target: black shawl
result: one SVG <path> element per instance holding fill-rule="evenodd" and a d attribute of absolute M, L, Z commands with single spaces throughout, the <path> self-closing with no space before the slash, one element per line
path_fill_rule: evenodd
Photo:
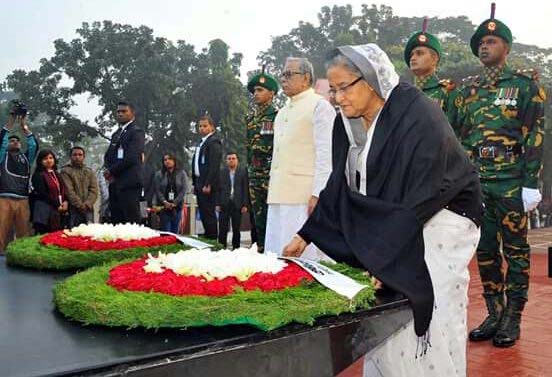
<path fill-rule="evenodd" d="M 367 179 L 366 196 L 351 191 L 346 181 L 345 172 L 349 143 L 341 115 L 336 116 L 333 132 L 332 157 L 333 171 L 313 213 L 298 233 L 308 242 L 312 242 L 333 259 L 366 269 L 387 286 L 404 294 L 410 301 L 413 308 L 416 334 L 421 337 L 428 328 L 432 314 L 434 299 L 432 283 L 424 258 L 423 224 L 445 206 L 457 208 L 464 207 L 474 222 L 479 224 L 481 213 L 481 197 L 477 172 L 455 137 L 453 131 L 441 110 L 418 90 L 406 83 L 400 83 L 393 91 L 382 109 L 376 126 L 373 142 L 367 158 Z"/>

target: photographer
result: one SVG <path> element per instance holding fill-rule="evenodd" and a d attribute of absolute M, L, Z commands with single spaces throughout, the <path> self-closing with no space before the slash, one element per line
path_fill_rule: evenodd
<path fill-rule="evenodd" d="M 18 101 L 12 101 L 7 125 L 0 132 L 0 253 L 4 252 L 8 242 L 8 237 L 15 228 L 15 234 L 17 238 L 23 237 L 30 234 L 29 220 L 30 214 L 28 201 L 30 169 L 38 148 L 38 142 L 30 130 L 26 122 L 27 108 Z M 20 138 L 12 132 L 17 123 L 27 140 L 27 150 L 22 153 Z"/>

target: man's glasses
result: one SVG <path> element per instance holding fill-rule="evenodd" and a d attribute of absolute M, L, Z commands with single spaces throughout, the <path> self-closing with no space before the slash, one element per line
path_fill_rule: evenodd
<path fill-rule="evenodd" d="M 340 88 L 332 89 L 329 90 L 329 93 L 330 97 L 334 98 L 338 95 L 336 94 L 340 94 L 344 95 L 347 91 L 348 89 L 352 87 L 361 80 L 362 80 L 363 77 L 359 77 L 350 83 Z"/>
<path fill-rule="evenodd" d="M 292 79 L 290 78 L 294 75 L 300 75 L 304 74 L 303 72 L 293 71 L 284 71 L 278 76 L 283 79 L 284 78 L 287 80 Z"/>

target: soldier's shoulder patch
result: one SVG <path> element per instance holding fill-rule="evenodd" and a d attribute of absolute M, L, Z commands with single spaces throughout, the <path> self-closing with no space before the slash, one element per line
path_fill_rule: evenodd
<path fill-rule="evenodd" d="M 525 69 L 519 69 L 514 72 L 516 76 L 524 77 L 525 78 L 536 81 L 539 81 L 539 73 L 536 69 L 532 68 L 527 68 Z"/>
<path fill-rule="evenodd" d="M 455 81 L 448 79 L 443 79 L 439 81 L 439 85 L 443 87 L 449 92 L 457 88 Z"/>
<path fill-rule="evenodd" d="M 458 108 L 462 107 L 464 100 L 462 96 L 461 95 L 457 95 L 454 101 L 454 104 L 457 109 Z"/>

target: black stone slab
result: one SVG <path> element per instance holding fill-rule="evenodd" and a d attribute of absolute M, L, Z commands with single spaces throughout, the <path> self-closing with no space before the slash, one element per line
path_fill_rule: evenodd
<path fill-rule="evenodd" d="M 67 320 L 55 310 L 52 300 L 52 286 L 69 274 L 40 272 L 6 266 L 4 257 L 0 257 L 0 376 L 7 377 L 67 375 L 154 376 L 178 375 L 183 376 L 333 376 L 406 324 L 411 318 L 411 311 L 406 301 L 395 294 L 382 295 L 374 308 L 350 314 L 321 318 L 314 327 L 294 324 L 269 332 L 264 332 L 248 326 L 209 327 L 183 330 L 163 330 L 155 331 L 87 326 Z"/>

